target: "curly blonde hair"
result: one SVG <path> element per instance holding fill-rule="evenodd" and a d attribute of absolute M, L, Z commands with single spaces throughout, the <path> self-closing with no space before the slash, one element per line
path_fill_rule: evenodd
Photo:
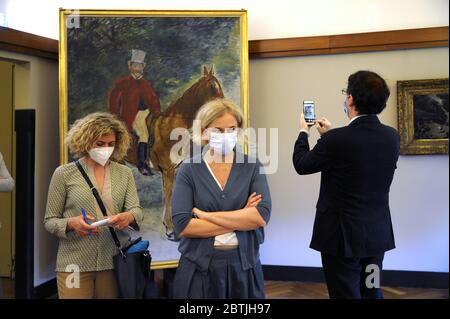
<path fill-rule="evenodd" d="M 106 135 L 114 134 L 116 138 L 116 141 L 113 154 L 111 156 L 111 160 L 121 162 L 126 156 L 131 143 L 131 138 L 125 124 L 114 115 L 110 113 L 102 112 L 97 112 L 88 115 L 83 118 L 76 120 L 68 132 L 65 138 L 65 142 L 74 158 L 79 158 L 87 155 L 89 151 L 97 140 Z"/>

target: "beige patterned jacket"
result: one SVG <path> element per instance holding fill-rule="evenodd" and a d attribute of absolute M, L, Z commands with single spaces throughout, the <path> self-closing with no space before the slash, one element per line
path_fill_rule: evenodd
<path fill-rule="evenodd" d="M 44 220 L 45 229 L 60 238 L 56 264 L 56 272 L 71 272 L 77 266 L 81 272 L 99 271 L 113 269 L 112 257 L 118 253 L 110 233 L 107 227 L 98 227 L 99 235 L 80 236 L 75 231 L 66 231 L 68 217 L 81 216 L 81 208 L 95 216 L 97 219 L 102 218 L 102 214 L 90 189 L 75 164 L 72 162 L 58 167 L 54 173 L 49 186 L 46 212 Z M 127 211 L 133 215 L 138 226 L 143 218 L 135 183 L 131 169 L 121 164 L 111 161 L 106 166 L 104 186 L 101 195 L 110 216 L 111 215 Z M 128 231 L 116 231 L 122 244 L 129 240 L 130 236 Z M 94 185 L 98 189 L 92 170 L 86 165 L 84 161 L 80 160 Z"/>

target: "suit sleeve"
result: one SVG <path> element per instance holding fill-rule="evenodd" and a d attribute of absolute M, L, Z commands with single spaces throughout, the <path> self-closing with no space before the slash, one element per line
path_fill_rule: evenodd
<path fill-rule="evenodd" d="M 300 133 L 294 147 L 293 158 L 293 164 L 295 169 L 298 174 L 303 175 L 311 174 L 326 170 L 331 167 L 331 151 L 329 134 L 325 133 L 317 142 L 316 146 L 311 151 L 308 142 L 308 135 L 304 132 L 300 132 Z"/>

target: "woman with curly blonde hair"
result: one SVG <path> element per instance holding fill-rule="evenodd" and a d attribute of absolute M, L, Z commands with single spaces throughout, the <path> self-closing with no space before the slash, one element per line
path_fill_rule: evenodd
<path fill-rule="evenodd" d="M 71 162 L 60 166 L 55 170 L 49 186 L 47 206 L 44 223 L 46 229 L 59 238 L 59 246 L 56 267 L 58 291 L 59 298 L 87 298 L 114 298 L 118 296 L 112 257 L 118 253 L 117 249 L 107 227 L 94 227 L 89 224 L 104 217 L 88 185 L 75 164 Z M 89 115 L 75 122 L 67 134 L 65 141 L 73 157 L 79 161 L 103 200 L 109 216 L 109 226 L 114 227 L 122 245 L 129 239 L 128 226 L 138 227 L 143 218 L 133 175 L 130 168 L 120 163 L 124 158 L 130 145 L 130 137 L 125 124 L 112 114 L 97 112 Z M 82 212 L 83 208 L 87 215 L 87 222 L 83 217 Z M 79 272 L 79 278 L 73 276 L 74 272 Z"/>

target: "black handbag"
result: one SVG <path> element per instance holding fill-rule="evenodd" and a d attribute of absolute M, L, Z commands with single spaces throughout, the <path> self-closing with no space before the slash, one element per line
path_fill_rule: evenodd
<path fill-rule="evenodd" d="M 131 243 L 122 249 L 121 244 L 113 227 L 108 227 L 115 244 L 119 251 L 119 254 L 113 256 L 114 271 L 116 279 L 120 298 L 129 299 L 140 299 L 150 295 L 148 291 L 152 289 L 152 283 L 150 279 L 150 272 L 151 256 L 150 252 L 146 250 L 130 253 L 126 253 L 132 246 L 141 240 L 141 238 L 131 241 Z M 89 186 L 104 216 L 108 217 L 106 209 L 102 200 L 97 190 L 93 185 L 91 181 L 81 165 L 79 161 L 75 161 L 76 165 Z"/>

